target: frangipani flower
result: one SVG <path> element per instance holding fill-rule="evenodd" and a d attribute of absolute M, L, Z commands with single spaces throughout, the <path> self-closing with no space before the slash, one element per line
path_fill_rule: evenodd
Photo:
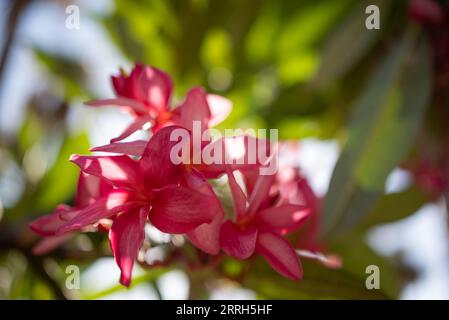
<path fill-rule="evenodd" d="M 214 194 L 206 194 L 181 184 L 180 166 L 173 165 L 170 160 L 169 153 L 172 143 L 169 138 L 173 127 L 166 127 L 157 132 L 150 140 L 140 160 L 135 160 L 125 155 L 113 156 L 72 156 L 71 161 L 78 165 L 83 172 L 98 177 L 112 185 L 111 190 L 84 208 L 71 212 L 70 216 L 60 214 L 61 220 L 66 220 L 57 230 L 55 234 L 60 235 L 77 230 L 96 223 L 101 219 L 114 218 L 109 233 L 109 240 L 117 263 L 121 270 L 121 277 L 120 282 L 126 286 L 130 285 L 132 267 L 144 238 L 144 225 L 148 220 L 163 233 L 182 234 L 192 230 L 205 223 L 210 223 L 215 217 L 219 201 Z"/>
<path fill-rule="evenodd" d="M 130 283 L 133 265 L 145 237 L 144 227 L 148 222 L 163 233 L 185 235 L 195 246 L 208 254 L 218 255 L 221 251 L 238 259 L 246 259 L 257 253 L 263 256 L 276 271 L 285 276 L 296 280 L 302 278 L 302 269 L 298 254 L 284 237 L 288 233 L 297 231 L 305 222 L 311 213 L 317 211 L 317 200 L 306 182 L 286 179 L 280 174 L 276 175 L 277 159 L 273 160 L 271 141 L 244 135 L 218 138 L 207 129 L 224 120 L 231 109 L 231 103 L 225 98 L 208 94 L 200 87 L 193 88 L 188 92 L 184 102 L 171 110 L 169 106 L 172 92 L 172 82 L 167 74 L 153 67 L 136 65 L 129 76 L 123 74 L 111 77 L 117 98 L 93 101 L 87 104 L 94 106 L 114 105 L 130 113 L 134 119 L 132 124 L 109 144 L 92 148 L 92 152 L 114 153 L 114 155 L 72 156 L 70 160 L 76 164 L 81 170 L 75 207 L 59 206 L 54 213 L 38 219 L 30 225 L 37 233 L 49 237 L 37 246 L 36 252 L 48 250 L 76 232 L 99 229 L 108 232 L 110 245 L 121 272 L 120 282 L 127 287 Z M 235 216 L 232 220 L 226 220 L 226 215 L 209 179 L 219 178 L 223 174 L 227 175 L 233 200 Z M 119 142 L 149 123 L 152 132 L 148 142 L 143 140 Z M 244 192 L 234 177 L 234 171 L 240 171 L 244 178 Z M 268 169 L 272 175 L 262 175 L 262 169 Z M 315 231 L 310 238 L 315 240 Z"/>
<path fill-rule="evenodd" d="M 249 197 L 247 197 L 237 182 L 232 172 L 228 171 L 228 176 L 230 188 L 233 197 L 234 209 L 236 216 L 233 221 L 228 220 L 222 225 L 220 233 L 220 245 L 225 252 L 236 259 L 245 259 L 250 257 L 255 253 L 262 255 L 275 270 L 286 277 L 296 280 L 301 279 L 303 272 L 298 255 L 288 241 L 282 236 L 286 233 L 297 230 L 305 221 L 309 214 L 309 209 L 305 206 L 293 204 L 282 204 L 272 203 L 269 194 L 275 178 L 274 175 L 259 176 Z"/>
<path fill-rule="evenodd" d="M 249 152 L 258 153 L 260 147 L 265 154 L 270 152 L 270 147 L 269 140 L 259 139 L 249 136 L 240 136 L 235 137 L 221 138 L 215 141 L 203 143 L 198 150 L 200 162 L 196 163 L 192 160 L 195 158 L 195 152 L 191 138 L 185 141 L 189 156 L 188 159 L 182 159 L 182 155 L 180 155 L 178 168 L 182 183 L 189 187 L 207 194 L 215 196 L 213 189 L 206 179 L 211 179 L 219 177 L 229 169 L 234 170 L 250 170 L 257 171 L 262 164 L 262 160 L 257 159 L 250 161 Z M 220 250 L 219 239 L 219 233 L 221 225 L 223 221 L 224 213 L 222 207 L 217 207 L 215 217 L 211 223 L 206 223 L 191 231 L 186 234 L 193 244 L 207 253 L 212 254 L 218 254 Z M 144 141 L 137 141 L 133 142 L 114 143 L 104 146 L 94 148 L 90 151 L 97 151 L 119 153 L 123 153 L 136 156 L 141 156 L 145 145 Z M 210 150 L 220 150 L 221 155 L 216 163 L 206 163 L 202 161 L 201 153 L 206 152 L 214 152 Z M 172 132 L 177 129 L 182 129 L 186 136 L 190 136 L 191 132 L 187 129 L 176 126 L 172 126 Z M 242 149 L 237 158 L 233 152 L 236 149 Z M 249 145 L 253 146 L 254 150 L 249 150 Z M 192 121 L 196 120 L 193 116 Z"/>
<path fill-rule="evenodd" d="M 124 132 L 117 137 L 111 140 L 111 142 L 117 142 L 124 139 L 140 129 L 148 123 L 151 124 L 151 129 L 153 133 L 165 126 L 176 124 L 190 129 L 191 123 L 191 118 L 196 118 L 201 117 L 206 127 L 215 125 L 223 121 L 228 115 L 232 108 L 232 104 L 227 98 L 212 94 L 207 94 L 202 88 L 198 87 L 191 89 L 187 94 L 185 101 L 179 106 L 171 110 L 170 107 L 170 100 L 172 93 L 173 84 L 168 74 L 154 67 L 137 64 L 133 69 L 128 77 L 122 70 L 119 76 L 112 76 L 112 82 L 117 98 L 96 100 L 85 103 L 90 106 L 116 106 L 126 111 L 132 115 L 134 120 Z"/>

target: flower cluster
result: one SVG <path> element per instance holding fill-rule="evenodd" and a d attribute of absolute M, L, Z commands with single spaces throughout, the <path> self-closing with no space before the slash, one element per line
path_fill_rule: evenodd
<path fill-rule="evenodd" d="M 226 254 L 237 259 L 247 259 L 257 254 L 263 256 L 276 272 L 295 280 L 302 278 L 302 269 L 298 254 L 285 235 L 299 230 L 316 211 L 316 200 L 304 178 L 285 179 L 285 170 L 263 176 L 258 169 L 267 164 L 260 161 L 253 163 L 249 161 L 213 163 L 189 161 L 173 162 L 172 151 L 178 142 L 171 139 L 175 130 L 182 129 L 191 134 L 195 122 L 200 122 L 203 131 L 223 121 L 233 108 L 231 102 L 220 96 L 208 94 L 200 87 L 190 89 L 183 103 L 171 108 L 172 82 L 167 73 L 150 66 L 136 65 L 128 76 L 122 73 L 111 78 L 117 97 L 112 99 L 97 100 L 86 103 L 90 106 L 116 106 L 132 115 L 133 121 L 126 130 L 106 145 L 92 148 L 93 152 L 111 153 L 111 155 L 72 155 L 70 160 L 81 169 L 74 207 L 59 205 L 52 214 L 40 218 L 31 223 L 31 229 L 46 238 L 35 248 L 35 252 L 42 253 L 53 248 L 75 232 L 94 230 L 108 231 L 111 250 L 121 271 L 120 283 L 128 287 L 130 283 L 133 265 L 145 238 L 145 224 L 150 224 L 164 233 L 185 235 L 193 245 L 210 255 Z M 186 147 L 192 151 L 191 156 L 218 145 L 223 146 L 225 154 L 232 153 L 236 141 L 240 142 L 244 153 L 249 153 L 248 145 L 258 139 L 246 135 L 238 137 L 231 137 L 202 141 L 198 152 L 190 144 Z M 226 212 L 210 181 L 222 176 L 226 176 L 233 204 L 233 212 Z M 150 137 L 148 141 L 143 140 L 119 142 L 141 129 L 149 129 Z M 267 139 L 261 143 L 273 156 L 275 151 Z"/>

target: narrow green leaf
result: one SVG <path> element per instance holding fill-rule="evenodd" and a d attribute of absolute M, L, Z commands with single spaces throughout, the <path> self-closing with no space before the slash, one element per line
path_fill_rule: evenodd
<path fill-rule="evenodd" d="M 358 223 L 370 210 L 379 196 L 383 193 L 385 181 L 388 175 L 398 164 L 407 152 L 422 119 L 425 110 L 429 102 L 431 86 L 431 67 L 429 50 L 425 39 L 416 35 L 416 30 L 411 27 L 400 44 L 392 48 L 380 67 L 375 71 L 366 88 L 354 105 L 355 112 L 349 125 L 348 138 L 333 173 L 329 190 L 324 206 L 322 235 L 326 237 L 336 236 Z"/>
<path fill-rule="evenodd" d="M 428 201 L 428 197 L 420 190 L 415 187 L 411 187 L 404 191 L 385 195 L 381 197 L 374 207 L 365 217 L 361 222 L 359 227 L 365 229 L 373 227 L 378 225 L 397 221 L 406 217 L 414 213 Z"/>
<path fill-rule="evenodd" d="M 318 263 L 304 259 L 302 260 L 304 271 L 304 278 L 300 281 L 293 281 L 279 275 L 268 266 L 265 261 L 259 260 L 245 279 L 242 284 L 246 287 L 256 291 L 262 298 L 271 299 L 390 299 L 382 290 L 367 290 L 365 284 L 365 278 L 359 277 L 344 269 L 330 269 L 325 267 Z"/>
<path fill-rule="evenodd" d="M 321 62 L 319 70 L 313 80 L 313 84 L 323 87 L 331 83 L 335 80 L 344 75 L 362 59 L 370 50 L 375 44 L 382 32 L 382 28 L 379 30 L 367 30 L 365 24 L 365 20 L 368 16 L 364 14 L 367 3 L 360 1 L 327 40 L 322 51 Z M 387 0 L 370 1 L 370 4 L 377 5 L 380 9 L 381 15 L 380 19 L 383 24 L 390 10 L 391 1 Z"/>
<path fill-rule="evenodd" d="M 34 208 L 37 212 L 45 212 L 51 210 L 59 203 L 68 201 L 73 194 L 76 186 L 76 182 L 78 178 L 79 170 L 72 164 L 68 160 L 71 154 L 78 153 L 85 153 L 89 146 L 88 137 L 84 133 L 77 136 L 68 137 L 64 142 L 62 146 L 57 159 L 53 166 L 39 183 L 38 187 L 36 189 Z"/>

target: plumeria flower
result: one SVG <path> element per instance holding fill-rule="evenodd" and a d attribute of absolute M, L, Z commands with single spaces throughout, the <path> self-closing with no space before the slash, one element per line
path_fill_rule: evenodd
<path fill-rule="evenodd" d="M 286 233 L 298 230 L 304 223 L 310 212 L 306 206 L 286 203 L 282 204 L 272 203 L 270 196 L 270 190 L 274 182 L 275 175 L 259 175 L 248 198 L 236 180 L 233 173 L 229 169 L 228 179 L 233 199 L 234 209 L 236 217 L 223 223 L 220 233 L 220 244 L 223 250 L 229 255 L 240 260 L 249 258 L 255 253 L 262 255 L 273 268 L 281 274 L 294 280 L 301 279 L 303 273 L 298 254 L 287 240 L 283 237 Z"/>
<path fill-rule="evenodd" d="M 44 254 L 54 249 L 72 237 L 75 233 L 69 233 L 58 236 L 54 235 L 58 230 L 66 221 L 66 220 L 61 219 L 61 216 L 68 217 L 72 217 L 77 214 L 77 212 L 108 193 L 112 187 L 109 183 L 97 177 L 80 172 L 77 187 L 77 193 L 74 208 L 64 204 L 59 205 L 52 214 L 38 218 L 30 224 L 30 228 L 39 235 L 45 236 L 33 249 L 33 253 L 39 255 Z"/>
<path fill-rule="evenodd" d="M 198 87 L 191 89 L 187 94 L 185 101 L 180 105 L 172 110 L 170 106 L 173 85 L 170 76 L 164 72 L 154 67 L 137 64 L 128 76 L 122 70 L 119 76 L 112 76 L 112 82 L 117 98 L 96 100 L 85 103 L 90 106 L 116 106 L 132 115 L 134 120 L 124 132 L 117 137 L 111 140 L 112 143 L 122 140 L 149 124 L 153 133 L 165 126 L 176 124 L 188 128 L 188 123 L 191 117 L 196 117 L 200 114 L 203 118 L 205 126 L 213 126 L 223 121 L 231 111 L 232 107 L 232 103 L 226 98 L 212 94 L 207 94 L 202 88 Z M 207 110 L 202 107 L 206 104 Z"/>
<path fill-rule="evenodd" d="M 275 182 L 271 190 L 271 200 L 279 204 L 296 204 L 306 206 L 310 211 L 306 222 L 297 233 L 296 240 L 297 253 L 304 258 L 316 260 L 325 266 L 331 268 L 339 268 L 343 265 L 340 257 L 332 253 L 329 253 L 325 245 L 318 237 L 321 212 L 320 204 L 320 200 L 312 189 L 307 179 L 300 173 L 300 168 L 293 166 L 285 166 L 280 168 L 276 176 Z"/>
<path fill-rule="evenodd" d="M 199 159 L 202 160 L 201 153 L 219 149 L 223 151 L 221 156 L 216 163 L 207 164 L 202 161 L 194 164 L 195 151 L 193 147 L 191 139 L 186 140 L 187 146 L 190 155 L 189 159 L 180 159 L 180 164 L 178 168 L 182 183 L 189 187 L 202 192 L 205 194 L 215 196 L 213 189 L 206 179 L 212 179 L 217 178 L 226 173 L 227 169 L 236 170 L 247 170 L 256 171 L 262 166 L 262 161 L 258 159 L 254 161 L 249 161 L 249 153 L 252 152 L 258 153 L 260 147 L 267 157 L 271 153 L 269 140 L 259 139 L 246 135 L 243 136 L 221 138 L 215 141 L 208 142 L 201 144 L 199 151 Z M 186 235 L 194 245 L 209 254 L 218 254 L 220 250 L 219 239 L 219 232 L 225 215 L 221 206 L 216 208 L 215 217 L 212 222 L 204 224 L 187 233 Z M 119 153 L 137 156 L 142 156 L 145 146 L 145 141 L 135 141 L 134 143 L 122 142 L 94 148 L 90 151 L 95 151 Z M 176 126 L 172 126 L 172 130 L 179 129 L 183 129 L 186 134 L 190 135 L 192 131 Z M 255 146 L 255 150 L 249 150 L 249 145 Z M 235 149 L 242 150 L 236 154 Z M 197 118 L 191 117 L 193 122 Z M 201 119 L 201 115 L 198 115 L 198 119 Z"/>
<path fill-rule="evenodd" d="M 312 189 L 307 179 L 301 175 L 298 167 L 285 166 L 287 167 L 280 168 L 276 176 L 276 180 L 273 187 L 274 193 L 273 195 L 278 203 L 288 203 L 305 205 L 310 211 L 310 213 L 306 223 L 300 231 L 298 244 L 301 248 L 315 252 L 323 250 L 322 244 L 318 243 L 318 238 L 320 211 L 320 201 Z"/>
<path fill-rule="evenodd" d="M 144 227 L 148 220 L 162 232 L 174 234 L 184 234 L 205 223 L 210 223 L 214 218 L 220 204 L 218 198 L 213 194 L 207 194 L 201 191 L 190 188 L 181 182 L 182 177 L 179 165 L 174 165 L 170 160 L 170 150 L 174 142 L 170 141 L 170 134 L 175 127 L 165 127 L 157 132 L 149 141 L 141 158 L 137 160 L 125 155 L 111 156 L 83 156 L 75 155 L 71 157 L 71 161 L 78 165 L 83 172 L 98 177 L 112 185 L 112 189 L 104 195 L 86 207 L 68 215 L 60 214 L 61 220 L 66 220 L 57 230 L 55 234 L 60 235 L 84 228 L 106 218 L 114 218 L 109 233 L 109 240 L 116 262 L 122 271 L 120 281 L 124 286 L 129 286 L 131 279 L 132 267 L 145 236 Z"/>

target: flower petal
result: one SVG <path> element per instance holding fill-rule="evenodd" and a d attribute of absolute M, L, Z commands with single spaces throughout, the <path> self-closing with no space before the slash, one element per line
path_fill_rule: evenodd
<path fill-rule="evenodd" d="M 74 154 L 70 157 L 70 161 L 79 166 L 82 171 L 88 174 L 105 179 L 117 187 L 135 188 L 140 183 L 139 170 L 139 162 L 132 159 L 125 155 L 115 156 L 82 156 Z"/>
<path fill-rule="evenodd" d="M 261 211 L 257 212 L 256 217 L 257 221 L 261 227 L 269 228 L 268 229 L 281 231 L 290 232 L 297 230 L 300 226 L 304 224 L 309 216 L 311 211 L 308 207 L 300 205 L 289 204 L 286 204 L 275 207 L 271 207 Z"/>
<path fill-rule="evenodd" d="M 136 90 L 141 90 L 140 96 L 152 107 L 160 111 L 167 109 L 172 91 L 173 84 L 170 76 L 166 73 L 156 68 L 148 66 L 144 66 L 140 75 L 137 80 L 139 84 L 136 88 Z"/>
<path fill-rule="evenodd" d="M 126 138 L 135 132 L 141 130 L 144 125 L 148 123 L 151 123 L 154 119 L 155 118 L 149 115 L 145 115 L 137 118 L 117 137 L 114 138 L 110 140 L 111 144 L 122 140 Z"/>
<path fill-rule="evenodd" d="M 196 228 L 192 231 L 186 233 L 189 240 L 197 247 L 205 252 L 209 254 L 215 255 L 219 253 L 220 249 L 219 239 L 220 231 L 221 226 L 223 222 L 223 214 L 218 214 L 211 223 L 206 223 L 202 224 Z"/>
<path fill-rule="evenodd" d="M 302 278 L 303 272 L 299 257 L 291 245 L 282 236 L 272 233 L 265 232 L 263 233 L 259 233 L 256 246 L 256 252 L 260 254 L 265 258 L 272 268 L 284 276 L 294 280 L 298 280 Z"/>
<path fill-rule="evenodd" d="M 197 121 L 201 123 L 201 133 L 208 128 L 208 123 L 210 119 L 211 115 L 209 108 L 206 92 L 202 87 L 197 87 L 190 90 L 187 94 L 185 101 L 180 106 L 175 109 L 174 113 L 175 117 L 180 116 L 177 123 L 181 126 L 193 132 L 193 122 Z"/>
<path fill-rule="evenodd" d="M 260 175 L 249 198 L 249 203 L 248 214 L 253 214 L 257 212 L 263 203 L 267 201 L 269 194 L 269 192 L 275 180 L 275 175 Z"/>
<path fill-rule="evenodd" d="M 269 140 L 262 139 L 258 139 L 248 135 L 240 135 L 242 136 L 227 137 L 216 140 L 204 146 L 202 150 L 204 160 L 205 157 L 212 158 L 205 163 L 200 168 L 202 173 L 209 178 L 215 178 L 226 172 L 226 168 L 228 167 L 232 170 L 258 170 L 262 164 L 264 164 L 266 159 L 261 159 L 258 152 L 263 153 L 270 152 Z"/>
<path fill-rule="evenodd" d="M 88 150 L 94 152 L 102 152 L 122 154 L 126 155 L 135 156 L 141 156 L 143 153 L 147 143 L 147 141 L 141 140 L 136 141 L 117 143 L 113 143 L 101 146 L 94 147 Z"/>
<path fill-rule="evenodd" d="M 86 105 L 93 107 L 116 106 L 127 111 L 131 111 L 138 115 L 144 114 L 148 113 L 148 110 L 144 104 L 136 100 L 131 99 L 122 97 L 118 98 L 108 99 L 102 99 L 85 102 Z"/>
<path fill-rule="evenodd" d="M 247 199 L 245 194 L 237 182 L 232 171 L 228 170 L 227 174 L 228 178 L 228 184 L 229 184 L 233 200 L 234 209 L 238 218 L 242 216 L 245 215 L 247 206 Z"/>
<path fill-rule="evenodd" d="M 220 244 L 223 250 L 229 255 L 235 258 L 240 260 L 248 258 L 254 253 L 256 242 L 258 230 L 254 227 L 250 226 L 242 230 L 237 227 L 234 223 L 230 221 L 226 221 L 221 227 L 220 236 Z"/>
<path fill-rule="evenodd" d="M 152 205 L 152 210 L 150 216 L 150 220 L 154 226 L 163 232 L 177 234 L 185 233 L 194 229 L 204 223 L 211 223 L 216 216 L 218 210 L 219 202 L 217 198 L 213 196 L 206 195 L 200 192 L 181 186 L 168 186 L 153 192 L 154 198 Z"/>
<path fill-rule="evenodd" d="M 232 103 L 230 100 L 218 95 L 212 94 L 207 94 L 207 103 L 208 103 L 211 115 L 208 125 L 211 127 L 216 125 L 220 123 L 226 119 L 232 110 Z"/>
<path fill-rule="evenodd" d="M 258 167 L 257 169 L 251 169 L 241 170 L 241 172 L 244 178 L 245 184 L 247 191 L 248 194 L 251 195 L 256 183 L 259 176 L 259 171 Z"/>
<path fill-rule="evenodd" d="M 42 255 L 47 253 L 53 250 L 74 236 L 74 233 L 68 233 L 61 236 L 49 236 L 44 238 L 37 243 L 32 249 L 33 254 L 38 255 Z"/>
<path fill-rule="evenodd" d="M 121 213 L 114 221 L 110 230 L 109 237 L 110 245 L 114 255 L 115 260 L 121 271 L 120 283 L 125 286 L 129 287 L 131 280 L 133 265 L 143 241 L 145 237 L 144 227 L 148 214 L 148 208 L 141 208 Z"/>
<path fill-rule="evenodd" d="M 220 228 L 223 221 L 224 213 L 223 209 L 220 204 L 216 208 L 217 212 L 215 217 L 211 223 L 204 223 L 186 234 L 190 241 L 197 247 L 209 254 L 218 254 L 220 250 L 219 239 Z M 205 178 L 196 170 L 193 167 L 191 171 L 186 171 L 183 176 L 185 184 L 190 188 L 209 196 L 216 197 L 216 196 L 211 186 Z M 218 198 L 216 202 L 219 202 Z"/>
<path fill-rule="evenodd" d="M 71 219 L 61 225 L 56 232 L 57 236 L 73 230 L 77 230 L 97 222 L 101 219 L 109 217 L 122 211 L 126 211 L 141 206 L 142 204 L 136 201 L 132 193 L 125 190 L 112 190 L 108 195 L 99 199 L 90 205 L 82 209 L 76 211 L 77 214 Z"/>
<path fill-rule="evenodd" d="M 107 194 L 111 190 L 112 186 L 107 182 L 105 180 L 93 175 L 87 174 L 81 170 L 79 177 L 77 186 L 77 190 L 75 203 L 77 208 L 80 208 L 88 205 L 103 195 Z"/>
<path fill-rule="evenodd" d="M 42 236 L 47 236 L 54 235 L 60 227 L 65 222 L 60 218 L 60 214 L 64 212 L 66 213 L 71 212 L 71 213 L 76 212 L 76 209 L 70 207 L 66 205 L 59 205 L 53 213 L 40 217 L 32 222 L 31 222 L 29 226 L 31 230 L 38 234 Z"/>
<path fill-rule="evenodd" d="M 178 129 L 185 130 L 184 128 L 177 126 L 169 126 L 161 129 L 152 136 L 147 145 L 140 161 L 140 170 L 148 189 L 155 188 L 160 188 L 171 183 L 177 183 L 182 172 L 182 165 L 175 165 L 172 161 L 170 155 L 172 148 L 179 142 L 170 140 L 173 131 Z"/>

